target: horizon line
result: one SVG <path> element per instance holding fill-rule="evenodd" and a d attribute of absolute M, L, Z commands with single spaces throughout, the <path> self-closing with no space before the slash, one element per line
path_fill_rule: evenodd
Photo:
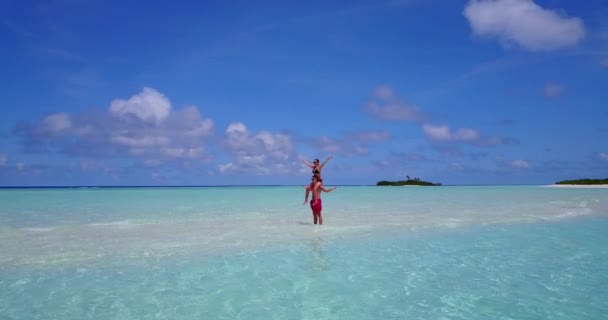
<path fill-rule="evenodd" d="M 239 184 L 231 185 L 225 184 L 227 185 L 42 185 L 20 186 L 0 186 L 0 189 L 57 189 L 66 188 L 64 189 L 73 188 L 202 188 L 225 187 L 296 187 L 303 186 L 303 184 L 271 184 L 267 185 L 263 184 Z M 444 186 L 528 186 L 549 185 L 551 184 L 533 183 L 528 183 L 526 184 L 447 184 L 439 185 L 439 187 Z M 329 184 L 332 186 L 378 186 L 375 184 Z"/>

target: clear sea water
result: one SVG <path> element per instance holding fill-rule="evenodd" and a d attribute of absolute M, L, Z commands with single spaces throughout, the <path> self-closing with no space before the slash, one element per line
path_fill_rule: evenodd
<path fill-rule="evenodd" d="M 323 196 L 324 226 L 313 225 L 309 206 L 303 204 L 303 187 L 142 188 L 87 189 L 0 189 L 0 319 L 399 319 L 608 319 L 608 189 L 568 189 L 527 186 L 501 187 L 343 187 Z"/>

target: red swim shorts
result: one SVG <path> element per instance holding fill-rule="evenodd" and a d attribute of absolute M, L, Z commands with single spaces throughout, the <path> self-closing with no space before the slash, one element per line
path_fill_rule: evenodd
<path fill-rule="evenodd" d="M 322 210 L 322 203 L 321 199 L 318 199 L 316 203 L 316 204 L 313 205 L 313 200 L 310 201 L 310 206 L 312 210 L 313 213 L 317 212 L 321 212 Z"/>

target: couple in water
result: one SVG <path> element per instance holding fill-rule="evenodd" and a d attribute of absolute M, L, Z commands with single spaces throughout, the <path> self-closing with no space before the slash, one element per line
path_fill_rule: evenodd
<path fill-rule="evenodd" d="M 323 187 L 323 181 L 321 177 L 321 171 L 327 162 L 333 158 L 330 156 L 321 164 L 319 163 L 319 159 L 315 159 L 312 164 L 304 160 L 302 160 L 303 163 L 312 169 L 313 175 L 311 179 L 311 182 L 306 188 L 305 198 L 304 205 L 308 203 L 308 198 L 310 193 L 312 192 L 312 197 L 310 203 L 311 208 L 313 215 L 313 220 L 314 224 L 323 224 L 322 213 L 322 203 L 320 195 L 320 191 L 326 192 L 330 192 L 337 188 L 335 187 L 327 189 Z"/>

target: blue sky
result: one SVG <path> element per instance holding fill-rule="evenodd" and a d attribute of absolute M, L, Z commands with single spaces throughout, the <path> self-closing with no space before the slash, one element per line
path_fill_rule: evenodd
<path fill-rule="evenodd" d="M 394 180 L 409 176 L 446 184 L 544 184 L 571 178 L 608 177 L 608 8 L 606 1 L 526 0 L 453 1 L 449 0 L 261 2 L 240 1 L 208 2 L 198 1 L 160 2 L 76 0 L 36 1 L 0 0 L 0 88 L 0 186 L 306 184 L 311 171 L 299 161 L 334 156 L 322 172 L 326 184 L 374 184 L 381 179 Z"/>

